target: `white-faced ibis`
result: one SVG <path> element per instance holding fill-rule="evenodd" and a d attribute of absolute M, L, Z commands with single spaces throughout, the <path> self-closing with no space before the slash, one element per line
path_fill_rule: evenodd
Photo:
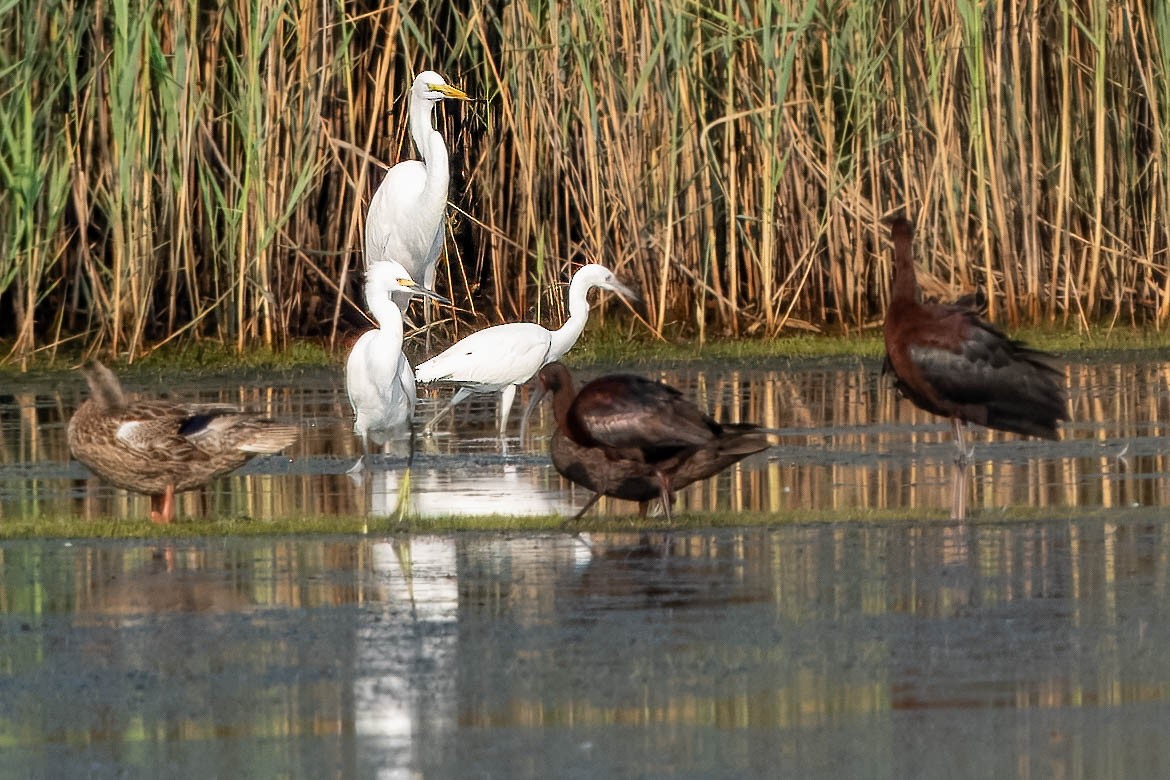
<path fill-rule="evenodd" d="M 152 521 L 168 524 L 174 517 L 174 494 L 191 490 L 238 468 L 257 454 L 276 454 L 296 441 L 298 428 L 226 405 L 188 404 L 157 400 L 128 400 L 115 374 L 97 360 L 90 360 L 81 367 L 91 394 L 68 422 L 67 437 L 71 454 L 98 476 L 117 487 L 150 496 Z"/>
<path fill-rule="evenodd" d="M 960 520 L 965 513 L 965 469 L 968 452 L 964 443 L 964 424 L 969 422 L 1004 431 L 1057 440 L 1059 422 L 1069 419 L 1061 372 L 1050 355 L 1013 340 L 981 316 L 978 310 L 959 303 L 921 303 L 912 254 L 913 225 L 903 217 L 890 220 L 894 251 L 893 281 L 884 326 L 886 368 L 894 373 L 896 389 L 919 408 L 951 419 L 958 451 L 952 515 Z"/>
<path fill-rule="evenodd" d="M 405 268 L 397 262 L 384 260 L 371 263 L 366 270 L 365 294 L 368 308 L 380 327 L 363 333 L 351 350 L 346 363 L 346 391 L 355 415 L 354 432 L 361 438 L 363 454 L 353 469 L 360 472 L 372 438 L 377 444 L 384 444 L 393 439 L 409 437 L 417 396 L 414 372 L 402 351 L 403 333 L 403 314 L 392 300 L 394 294 L 417 294 L 447 302 L 444 298 L 414 282 Z"/>
<path fill-rule="evenodd" d="M 550 440 L 550 453 L 555 469 L 567 479 L 596 493 L 574 519 L 584 514 L 601 495 L 638 502 L 644 518 L 650 500 L 661 498 L 666 518 L 670 521 L 673 492 L 701 479 L 709 478 L 731 465 L 770 446 L 757 424 L 720 424 L 683 397 L 681 392 L 667 384 L 624 373 L 599 377 L 575 392 L 571 375 L 564 365 L 555 361 L 543 367 L 538 374 L 540 388 L 530 408 L 546 393 L 552 393 L 556 428 Z"/>
<path fill-rule="evenodd" d="M 415 374 L 420 383 L 443 381 L 461 385 L 451 400 L 426 426 L 428 433 L 438 420 L 455 406 L 475 393 L 501 393 L 498 420 L 499 435 L 503 436 L 517 387 L 531 379 L 542 366 L 560 359 L 576 342 L 585 328 L 589 315 L 588 292 L 595 287 L 612 291 L 630 300 L 637 300 L 637 294 L 618 280 L 611 270 L 600 264 L 587 264 L 575 273 L 569 287 L 568 300 L 570 316 L 560 329 L 551 331 L 535 323 L 513 323 L 494 326 L 471 334 L 443 352 L 419 365 Z"/>
<path fill-rule="evenodd" d="M 392 260 L 403 265 L 411 278 L 428 290 L 433 289 L 438 259 L 443 247 L 446 227 L 445 220 L 450 174 L 448 151 L 441 133 L 434 129 L 432 122 L 435 104 L 444 99 L 470 100 L 464 92 L 446 83 L 442 76 L 432 71 L 424 71 L 415 78 L 409 97 L 409 130 L 421 160 L 403 160 L 389 169 L 370 202 L 367 213 L 365 239 L 365 258 L 367 266 L 378 261 Z M 410 296 L 400 293 L 392 296 L 401 311 L 405 312 Z M 430 323 L 430 305 L 424 301 L 425 320 Z"/>

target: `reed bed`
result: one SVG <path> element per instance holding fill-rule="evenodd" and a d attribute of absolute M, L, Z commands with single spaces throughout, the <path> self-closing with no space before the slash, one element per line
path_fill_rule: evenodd
<path fill-rule="evenodd" d="M 457 327 L 535 316 L 550 322 L 563 316 L 563 282 L 576 262 L 604 261 L 644 291 L 645 300 L 630 326 L 664 337 L 770 337 L 791 329 L 856 331 L 880 322 L 890 264 L 879 217 L 903 209 L 920 226 L 917 250 L 933 296 L 986 288 L 992 317 L 1006 323 L 1058 323 L 1084 330 L 1120 322 L 1165 327 L 1170 321 L 1170 11 L 1165 3 L 1099 0 L 840 3 L 792 0 L 640 3 L 598 0 L 372 4 L 347 0 L 187 0 L 0 0 L 0 333 L 11 361 L 69 346 L 135 357 L 174 339 L 279 348 L 294 337 L 343 341 L 364 324 L 358 282 L 364 209 L 385 165 L 414 154 L 406 130 L 405 95 L 414 72 L 433 67 L 481 101 L 438 110 L 453 165 L 448 258 L 437 283 L 458 304 Z"/>

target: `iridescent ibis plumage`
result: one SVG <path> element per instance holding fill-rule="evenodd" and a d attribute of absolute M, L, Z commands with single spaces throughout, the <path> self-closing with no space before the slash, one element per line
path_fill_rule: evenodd
<path fill-rule="evenodd" d="M 1059 423 L 1069 418 L 1061 370 L 1053 364 L 1054 357 L 1010 338 L 968 305 L 958 302 L 947 304 L 921 302 L 912 253 L 913 226 L 907 219 L 896 218 L 889 221 L 894 248 L 893 279 L 884 325 L 887 370 L 894 374 L 897 391 L 921 409 L 951 419 L 958 453 L 951 516 L 961 519 L 965 513 L 965 471 L 968 454 L 964 442 L 964 424 L 973 423 L 999 430 L 1057 440 Z"/>
<path fill-rule="evenodd" d="M 563 477 L 596 493 L 573 519 L 581 517 L 602 495 L 638 502 L 641 516 L 645 517 L 649 502 L 660 497 L 667 520 L 671 518 L 672 493 L 696 481 L 709 478 L 737 462 L 771 446 L 755 424 L 720 424 L 668 385 L 629 374 L 606 375 L 588 383 L 576 393 L 570 371 L 560 362 L 551 362 L 538 372 L 539 389 L 530 408 L 546 393 L 552 393 L 556 427 L 550 441 L 550 454 L 555 468 Z"/>
<path fill-rule="evenodd" d="M 99 477 L 117 487 L 151 496 L 152 521 L 166 524 L 174 518 L 174 494 L 201 487 L 215 478 L 235 470 L 259 453 L 275 454 L 294 443 L 299 429 L 229 405 L 193 404 L 127 397 L 114 373 L 96 359 L 80 367 L 89 385 L 90 397 L 79 407 L 68 423 L 67 438 L 71 454 Z"/>

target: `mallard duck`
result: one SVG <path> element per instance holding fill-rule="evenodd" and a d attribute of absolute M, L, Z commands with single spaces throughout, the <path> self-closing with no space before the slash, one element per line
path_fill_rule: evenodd
<path fill-rule="evenodd" d="M 554 415 L 557 425 L 550 441 L 550 454 L 554 467 L 563 477 L 596 493 L 573 519 L 581 517 L 602 495 L 639 502 L 639 515 L 645 518 L 650 500 L 661 498 L 666 519 L 670 521 L 673 493 L 694 482 L 709 478 L 740 460 L 770 447 L 763 429 L 753 423 L 719 424 L 700 410 L 673 387 L 637 376 L 616 374 L 597 378 L 576 393 L 569 370 L 557 361 L 544 366 L 537 375 L 539 388 L 524 418 L 546 393 L 552 393 Z M 584 430 L 592 431 L 592 440 L 586 440 Z M 614 447 L 596 439 L 614 440 Z"/>
<path fill-rule="evenodd" d="M 298 435 L 298 429 L 228 405 L 200 405 L 157 400 L 128 400 L 115 374 L 98 360 L 89 360 L 81 368 L 89 387 L 90 396 L 77 410 L 68 423 L 67 436 L 71 454 L 102 479 L 118 487 L 151 496 L 151 521 L 168 524 L 174 517 L 174 494 L 191 490 L 234 470 L 257 454 L 274 454 L 293 444 Z"/>

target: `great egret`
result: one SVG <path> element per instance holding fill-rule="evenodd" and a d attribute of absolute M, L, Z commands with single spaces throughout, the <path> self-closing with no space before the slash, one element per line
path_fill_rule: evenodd
<path fill-rule="evenodd" d="M 639 298 L 635 292 L 617 280 L 612 271 L 600 264 L 587 264 L 575 273 L 569 287 L 568 298 L 570 316 L 561 328 L 551 331 L 534 323 L 513 323 L 494 326 L 471 334 L 417 367 L 416 378 L 421 383 L 444 381 L 460 385 L 450 402 L 426 424 L 424 431 L 429 433 L 437 421 L 455 406 L 475 393 L 500 393 L 499 434 L 503 436 L 517 386 L 529 380 L 545 364 L 558 360 L 575 344 L 583 331 L 589 315 L 588 292 L 595 287 L 610 290 L 630 300 Z"/>
<path fill-rule="evenodd" d="M 369 453 L 369 440 L 383 446 L 392 439 L 408 437 L 411 431 L 411 421 L 417 398 L 414 374 L 402 351 L 403 331 L 403 314 L 390 297 L 395 294 L 418 294 L 446 302 L 444 298 L 414 282 L 405 268 L 397 262 L 385 260 L 371 263 L 366 271 L 365 293 L 368 307 L 379 326 L 363 334 L 354 345 L 348 357 L 346 367 L 346 390 L 355 415 L 354 432 L 361 438 L 363 454 L 352 470 L 358 473 L 364 466 L 364 456 Z"/>
<path fill-rule="evenodd" d="M 450 173 L 447 147 L 440 132 L 433 128 L 432 117 L 435 104 L 444 98 L 470 100 L 464 92 L 446 83 L 442 76 L 432 71 L 426 71 L 415 77 L 409 98 L 409 126 L 413 141 L 422 159 L 401 161 L 389 169 L 370 202 L 366 218 L 365 254 L 367 266 L 379 261 L 390 260 L 400 263 L 410 277 L 428 290 L 433 289 L 437 263 L 444 241 L 445 217 Z M 393 297 L 400 310 L 405 312 L 410 295 L 400 292 Z"/>
<path fill-rule="evenodd" d="M 189 404 L 158 400 L 128 400 L 115 374 L 98 360 L 88 360 L 81 368 L 89 387 L 90 397 L 79 407 L 68 423 L 67 438 L 71 455 L 104 480 L 120 488 L 151 496 L 151 520 L 168 524 L 174 517 L 174 495 L 202 486 L 214 478 L 235 470 L 259 453 L 276 453 L 293 444 L 299 433 L 297 426 L 279 423 L 229 405 Z"/>
<path fill-rule="evenodd" d="M 968 454 L 964 444 L 964 425 L 971 422 L 1000 430 L 1057 440 L 1059 422 L 1070 419 L 1060 370 L 1053 365 L 1053 357 L 1007 337 L 976 310 L 961 304 L 920 303 L 912 253 L 913 225 L 903 217 L 890 220 L 894 251 L 894 274 L 884 326 L 886 353 L 885 369 L 894 372 L 897 391 L 921 409 L 951 419 L 958 453 L 953 472 L 952 519 L 963 519 L 965 512 L 966 469 Z"/>

